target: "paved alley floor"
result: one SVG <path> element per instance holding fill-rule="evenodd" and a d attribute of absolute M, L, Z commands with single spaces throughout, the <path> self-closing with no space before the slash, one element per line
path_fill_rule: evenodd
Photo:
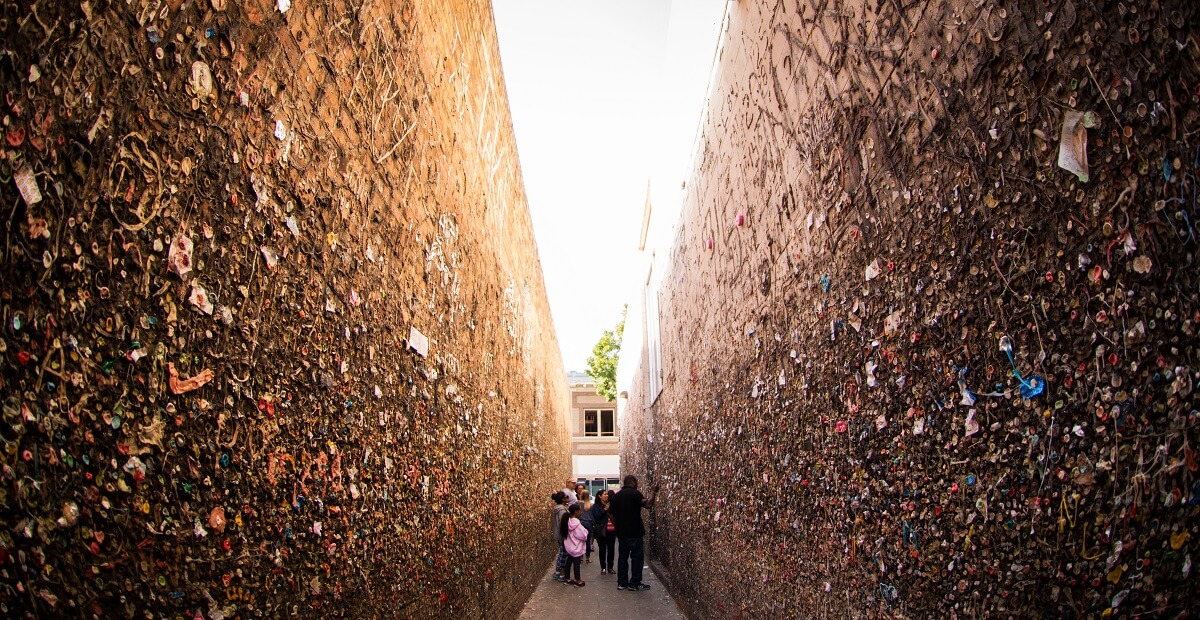
<path fill-rule="evenodd" d="M 519 620 L 567 619 L 576 620 L 684 620 L 684 616 L 648 565 L 643 571 L 643 582 L 651 586 L 651 590 L 638 592 L 618 591 L 616 585 L 616 575 L 600 575 L 600 567 L 594 554 L 592 564 L 582 563 L 581 575 L 586 585 L 582 587 L 570 586 L 552 580 L 553 564 L 548 566 L 541 583 L 527 603 Z"/>

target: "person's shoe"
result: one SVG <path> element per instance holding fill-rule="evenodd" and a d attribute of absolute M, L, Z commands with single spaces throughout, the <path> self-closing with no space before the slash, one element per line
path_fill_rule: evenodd
<path fill-rule="evenodd" d="M 602 568 L 600 572 L 601 575 L 603 575 L 607 574 L 607 570 Z"/>
<path fill-rule="evenodd" d="M 577 582 L 573 579 L 569 579 L 563 582 L 567 585 L 575 585 Z"/>
<path fill-rule="evenodd" d="M 573 585 L 577 586 L 578 587 L 583 587 L 587 584 L 582 580 L 578 580 L 580 581 L 576 581 Z"/>
<path fill-rule="evenodd" d="M 590 558 L 587 558 L 586 561 L 586 563 L 590 564 L 591 562 Z"/>
<path fill-rule="evenodd" d="M 642 583 L 634 586 L 628 586 L 628 591 L 645 591 L 651 589 L 650 585 Z"/>
<path fill-rule="evenodd" d="M 622 585 L 618 585 L 617 588 L 619 591 L 622 590 L 626 590 L 627 588 L 627 587 Z"/>

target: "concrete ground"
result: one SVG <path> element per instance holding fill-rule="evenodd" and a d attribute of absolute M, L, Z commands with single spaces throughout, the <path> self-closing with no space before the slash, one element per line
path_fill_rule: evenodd
<path fill-rule="evenodd" d="M 642 620 L 684 620 L 685 617 L 658 578 L 647 565 L 643 572 L 643 582 L 651 586 L 651 590 L 638 592 L 618 591 L 616 587 L 616 575 L 600 575 L 600 566 L 594 552 L 591 564 L 584 563 L 581 567 L 581 576 L 587 585 L 583 587 L 569 586 L 552 580 L 553 562 L 547 567 L 542 582 L 527 603 L 519 620 L 543 620 L 547 619 L 592 620 L 635 619 Z"/>

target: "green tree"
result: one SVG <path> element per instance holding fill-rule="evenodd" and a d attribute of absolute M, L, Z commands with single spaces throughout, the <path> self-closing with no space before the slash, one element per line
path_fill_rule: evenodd
<path fill-rule="evenodd" d="M 613 401 L 616 397 L 616 372 L 623 335 L 627 305 L 622 311 L 622 317 L 614 331 L 604 331 L 598 342 L 593 348 L 592 354 L 587 360 L 587 374 L 595 381 L 597 394 L 604 397 L 609 401 Z"/>

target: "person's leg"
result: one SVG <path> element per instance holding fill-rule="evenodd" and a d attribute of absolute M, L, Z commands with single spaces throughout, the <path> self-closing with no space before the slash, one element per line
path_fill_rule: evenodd
<path fill-rule="evenodd" d="M 598 539 L 601 567 L 607 569 L 611 574 L 615 569 L 614 554 L 615 536 L 611 535 Z"/>
<path fill-rule="evenodd" d="M 565 548 L 564 543 L 560 542 L 560 551 L 556 561 L 556 574 L 565 580 L 566 578 L 566 572 L 567 554 Z"/>
<path fill-rule="evenodd" d="M 623 588 L 628 585 L 629 573 L 628 561 L 630 552 L 629 543 L 630 539 L 621 537 L 619 541 L 620 545 L 618 551 L 617 565 L 618 587 Z"/>
<path fill-rule="evenodd" d="M 573 557 L 571 560 L 571 565 L 573 566 L 574 580 L 578 582 L 581 580 L 581 557 Z"/>
<path fill-rule="evenodd" d="M 629 555 L 630 567 L 630 577 L 628 583 L 628 587 L 632 588 L 638 586 L 642 583 L 642 578 L 644 559 L 643 539 L 640 537 L 628 539 L 630 542 L 630 551 Z"/>
<path fill-rule="evenodd" d="M 585 555 L 587 563 L 591 563 L 590 557 L 592 552 L 593 534 L 590 530 L 588 534 L 587 545 Z"/>

